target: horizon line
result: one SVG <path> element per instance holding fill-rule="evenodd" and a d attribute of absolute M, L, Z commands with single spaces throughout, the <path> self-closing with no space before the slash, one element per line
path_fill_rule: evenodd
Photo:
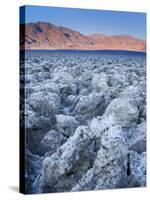
<path fill-rule="evenodd" d="M 90 52 L 95 51 L 115 51 L 128 52 L 143 53 L 145 53 L 146 55 L 147 51 L 146 50 L 140 51 L 142 50 L 133 50 L 129 49 L 131 50 L 121 49 L 34 49 L 26 48 L 24 49 L 20 49 L 20 51 L 92 51 Z"/>

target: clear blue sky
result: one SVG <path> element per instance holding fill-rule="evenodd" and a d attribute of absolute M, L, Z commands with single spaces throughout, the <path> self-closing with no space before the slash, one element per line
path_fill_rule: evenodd
<path fill-rule="evenodd" d="M 49 22 L 59 26 L 62 26 L 67 27 L 80 32 L 83 34 L 99 33 L 103 33 L 109 35 L 113 35 L 128 34 L 142 39 L 146 39 L 146 13 L 126 12 L 111 11 L 95 10 L 80 9 L 66 8 L 48 7 L 42 6 L 26 6 L 25 10 L 26 14 L 25 23 L 42 21 L 43 22 Z M 25 22 L 23 21 L 23 15 L 21 15 L 21 23 Z"/>

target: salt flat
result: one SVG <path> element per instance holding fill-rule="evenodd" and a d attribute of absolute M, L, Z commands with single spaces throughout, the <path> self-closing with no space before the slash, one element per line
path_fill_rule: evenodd
<path fill-rule="evenodd" d="M 21 117 L 25 119 L 25 124 L 20 125 L 25 128 L 26 151 L 25 152 L 26 169 L 25 173 L 26 183 L 26 193 L 37 193 L 91 190 L 136 187 L 142 187 L 146 185 L 146 60 L 144 55 L 122 54 L 94 54 L 40 53 L 31 51 L 26 54 L 25 59 L 25 64 L 22 56 L 20 72 L 21 85 L 21 91 L 25 98 L 21 102 Z"/>

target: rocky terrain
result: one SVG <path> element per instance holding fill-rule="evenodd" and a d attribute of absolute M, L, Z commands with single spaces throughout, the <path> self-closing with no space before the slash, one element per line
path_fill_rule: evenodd
<path fill-rule="evenodd" d="M 53 24 L 49 23 L 41 22 L 36 23 L 21 24 L 20 27 L 20 48 L 23 49 L 76 49 L 81 50 L 86 49 L 91 50 L 110 49 L 123 50 L 144 51 L 146 50 L 146 42 L 143 40 L 134 37 L 129 35 L 119 35 L 109 36 L 104 34 L 98 33 L 93 34 L 89 35 L 84 35 L 77 31 L 72 30 L 61 26 L 57 26 Z"/>
<path fill-rule="evenodd" d="M 142 187 L 146 185 L 146 77 L 145 56 L 109 55 L 86 55 L 50 54 L 33 53 L 31 52 L 26 54 L 25 61 L 25 67 L 22 59 L 21 64 L 20 76 L 21 90 L 25 90 L 25 101 L 22 102 L 21 108 L 21 118 L 25 117 L 25 136 L 26 141 L 25 152 L 25 167 L 26 193 L 39 193 L 54 192 L 77 191 L 136 187 Z"/>

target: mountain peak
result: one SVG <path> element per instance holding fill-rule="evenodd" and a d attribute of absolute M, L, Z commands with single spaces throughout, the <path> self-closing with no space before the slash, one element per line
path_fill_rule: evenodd
<path fill-rule="evenodd" d="M 20 43 L 21 49 L 24 49 L 24 45 L 26 49 L 69 49 L 90 50 L 112 49 L 123 50 L 145 51 L 146 47 L 146 42 L 143 40 L 134 37 L 127 34 L 118 35 L 110 36 L 100 33 L 94 33 L 90 35 L 84 35 L 77 31 L 61 26 L 57 26 L 51 23 L 47 22 L 43 22 L 39 21 L 40 22 L 25 24 L 25 39 L 24 36 L 24 28 L 21 24 L 20 29 L 20 39 L 21 37 Z"/>

